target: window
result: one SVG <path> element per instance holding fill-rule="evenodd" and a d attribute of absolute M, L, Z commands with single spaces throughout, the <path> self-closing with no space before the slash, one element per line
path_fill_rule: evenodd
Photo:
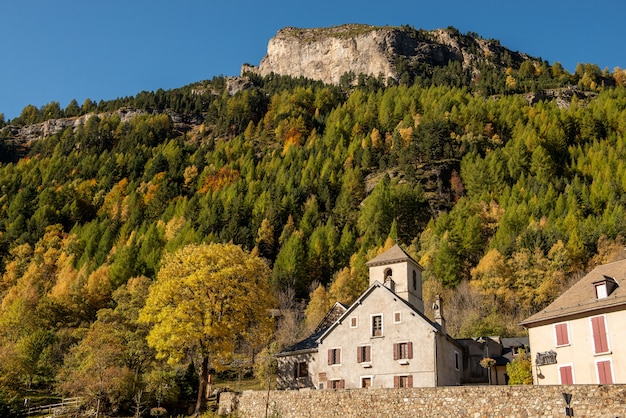
<path fill-rule="evenodd" d="M 372 378 L 370 377 L 362 377 L 361 380 L 361 388 L 367 388 L 371 387 L 372 383 Z"/>
<path fill-rule="evenodd" d="M 565 323 L 555 324 L 556 344 L 558 346 L 562 346 L 571 344 L 570 343 L 568 325 L 567 323 Z"/>
<path fill-rule="evenodd" d="M 412 274 L 413 275 L 412 280 L 413 278 L 413 290 L 417 290 L 417 274 L 415 270 L 414 270 Z"/>
<path fill-rule="evenodd" d="M 350 328 L 356 328 L 358 324 L 358 322 L 357 317 L 351 317 L 350 320 Z"/>
<path fill-rule="evenodd" d="M 392 279 L 392 270 L 390 268 L 386 268 L 384 272 L 384 281 L 386 282 L 388 280 Z"/>
<path fill-rule="evenodd" d="M 397 388 L 409 388 L 413 387 L 413 380 L 412 375 L 409 375 L 405 376 L 394 376 L 394 387 Z"/>
<path fill-rule="evenodd" d="M 328 365 L 334 365 L 341 364 L 341 349 L 339 348 L 328 349 Z"/>
<path fill-rule="evenodd" d="M 373 315 L 372 318 L 372 336 L 376 337 L 381 336 L 383 335 L 382 320 L 382 315 Z"/>
<path fill-rule="evenodd" d="M 368 346 L 361 346 L 357 347 L 357 361 L 358 363 L 371 362 L 371 346 L 367 345 Z"/>
<path fill-rule="evenodd" d="M 603 316 L 591 317 L 592 332 L 594 344 L 594 354 L 609 353 L 609 344 L 607 332 L 605 322 L 605 317 Z"/>
<path fill-rule="evenodd" d="M 299 362 L 295 364 L 294 371 L 294 376 L 296 379 L 306 377 L 308 376 L 308 363 L 306 362 Z"/>
<path fill-rule="evenodd" d="M 597 284 L 593 287 L 595 287 L 596 298 L 599 299 L 607 298 L 608 297 L 608 293 L 606 283 L 602 282 L 602 283 Z"/>
<path fill-rule="evenodd" d="M 457 370 L 457 372 L 460 368 L 460 361 L 459 352 L 454 351 L 455 370 Z"/>
<path fill-rule="evenodd" d="M 613 384 L 612 373 L 611 360 L 605 360 L 596 362 L 597 371 L 598 377 L 598 384 Z"/>
<path fill-rule="evenodd" d="M 336 379 L 334 380 L 330 380 L 328 384 L 330 390 L 331 389 L 344 389 L 345 387 L 345 381 L 342 379 Z"/>
<path fill-rule="evenodd" d="M 559 367 L 560 384 L 565 385 L 569 385 L 574 384 L 573 373 L 573 369 L 571 365 L 565 365 Z"/>
<path fill-rule="evenodd" d="M 401 321 L 401 313 L 399 312 L 395 312 L 394 315 L 394 323 L 400 323 Z"/>
<path fill-rule="evenodd" d="M 413 359 L 413 349 L 412 342 L 405 342 L 399 343 L 394 344 L 394 360 L 409 359 Z"/>

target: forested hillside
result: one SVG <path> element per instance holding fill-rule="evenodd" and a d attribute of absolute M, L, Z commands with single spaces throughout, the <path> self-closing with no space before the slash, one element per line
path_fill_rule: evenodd
<path fill-rule="evenodd" d="M 620 256 L 626 231 L 626 78 L 623 70 L 603 71 L 591 64 L 580 65 L 572 75 L 557 64 L 527 61 L 518 68 L 473 72 L 456 65 L 416 70 L 388 87 L 376 78 L 360 77 L 356 85 L 329 86 L 303 79 L 250 76 L 247 88 L 229 96 L 223 77 L 169 91 L 148 92 L 109 102 L 28 107 L 13 121 L 0 120 L 3 156 L 0 168 L 0 301 L 0 386 L 10 393 L 29 387 L 70 395 L 79 394 L 105 400 L 111 408 L 130 409 L 138 390 L 148 399 L 185 398 L 195 382 L 187 370 L 190 357 L 175 365 L 163 363 L 145 341 L 149 326 L 136 320 L 165 255 L 193 243 L 233 243 L 266 259 L 271 269 L 271 286 L 286 315 L 277 320 L 277 343 L 284 346 L 303 335 L 336 300 L 349 304 L 367 287 L 366 261 L 397 240 L 424 267 L 425 305 L 429 306 L 435 292 L 444 295 L 449 332 L 456 337 L 523 334 L 517 322 L 547 305 L 588 266 Z M 55 118 L 71 118 L 91 114 L 84 124 L 29 143 L 27 149 L 17 148 L 11 134 L 19 127 Z M 531 103 L 522 93 L 539 92 L 551 87 L 551 98 Z M 147 110 L 123 123 L 116 110 L 122 108 Z M 301 321 L 293 308 L 307 309 Z M 171 113 L 188 116 L 186 120 L 174 120 Z"/>

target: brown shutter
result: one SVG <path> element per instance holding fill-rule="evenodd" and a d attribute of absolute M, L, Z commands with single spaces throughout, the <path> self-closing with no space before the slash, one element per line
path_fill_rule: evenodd
<path fill-rule="evenodd" d="M 357 361 L 358 363 L 362 363 L 364 361 L 362 357 L 362 350 L 363 348 L 359 346 L 358 348 L 357 346 Z"/>
<path fill-rule="evenodd" d="M 343 389 L 345 388 L 345 381 L 346 380 L 342 379 L 340 381 L 340 388 Z"/>
<path fill-rule="evenodd" d="M 572 370 L 571 366 L 564 366 L 559 369 L 561 381 L 561 384 L 565 385 L 569 385 L 573 384 L 573 379 Z"/>
<path fill-rule="evenodd" d="M 371 346 L 366 346 L 366 356 L 365 361 L 370 362 L 371 360 Z"/>
<path fill-rule="evenodd" d="M 408 388 L 412 388 L 413 386 L 413 376 L 411 375 L 409 375 L 407 380 L 408 380 L 407 386 Z"/>
<path fill-rule="evenodd" d="M 567 323 L 562 323 L 564 324 L 557 324 L 555 327 L 556 334 L 557 340 L 557 344 L 558 346 L 565 345 L 569 344 L 568 331 L 568 327 Z"/>
<path fill-rule="evenodd" d="M 592 324 L 592 328 L 594 343 L 594 347 L 595 353 L 604 353 L 609 351 L 605 325 L 603 316 L 591 318 Z"/>
<path fill-rule="evenodd" d="M 608 359 L 607 361 L 601 361 L 597 363 L 597 368 L 599 380 L 599 384 L 613 384 L 611 369 L 611 363 Z"/>
<path fill-rule="evenodd" d="M 328 365 L 332 365 L 333 357 L 332 349 L 329 349 L 328 352 Z"/>
<path fill-rule="evenodd" d="M 399 358 L 399 344 L 395 343 L 393 346 L 393 358 L 394 360 L 398 360 Z"/>
<path fill-rule="evenodd" d="M 394 376 L 394 388 L 398 388 L 399 386 L 399 376 Z"/>
<path fill-rule="evenodd" d="M 412 359 L 413 357 L 413 346 L 412 342 L 408 342 L 407 347 L 408 345 L 408 359 Z"/>

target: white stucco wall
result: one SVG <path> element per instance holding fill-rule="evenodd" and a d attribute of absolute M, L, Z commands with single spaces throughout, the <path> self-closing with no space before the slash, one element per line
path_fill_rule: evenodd
<path fill-rule="evenodd" d="M 590 316 L 529 328 L 529 339 L 532 350 L 533 376 L 535 384 L 544 385 L 560 384 L 559 366 L 572 365 L 574 384 L 599 384 L 596 362 L 600 361 L 611 360 L 613 383 L 626 383 L 626 311 L 605 313 L 605 325 L 607 329 L 609 348 L 609 352 L 605 354 L 595 355 Z M 557 346 L 556 339 L 555 324 L 564 322 L 568 324 L 569 334 L 569 345 Z M 556 358 L 557 364 L 536 366 L 536 354 L 550 351 L 551 349 L 557 353 Z"/>
<path fill-rule="evenodd" d="M 454 370 L 454 350 L 444 336 L 436 340 L 436 331 L 427 321 L 409 307 L 396 295 L 392 295 L 384 289 L 378 288 L 366 297 L 363 302 L 347 315 L 345 320 L 322 341 L 318 348 L 318 360 L 313 378 L 316 388 L 322 382 L 324 389 L 328 387 L 327 381 L 343 378 L 346 388 L 360 388 L 362 377 L 371 377 L 373 388 L 394 387 L 394 376 L 411 375 L 414 387 L 432 387 L 438 384 L 459 384 L 461 372 Z M 394 360 L 393 345 L 400 342 L 413 342 L 413 359 L 404 360 Z M 371 334 L 372 315 L 383 315 L 383 336 L 374 338 Z M 371 345 L 371 363 L 357 363 L 357 347 Z M 328 349 L 341 348 L 341 363 L 337 365 L 328 365 Z M 435 363 L 436 354 L 442 364 L 437 378 Z M 462 350 L 458 349 L 460 357 L 459 361 L 462 369 Z M 400 322 L 395 322 L 396 314 L 400 314 Z M 356 319 L 356 327 L 352 326 L 353 317 Z M 437 341 L 440 347 L 434 347 Z M 450 368 L 455 371 L 450 374 Z"/>

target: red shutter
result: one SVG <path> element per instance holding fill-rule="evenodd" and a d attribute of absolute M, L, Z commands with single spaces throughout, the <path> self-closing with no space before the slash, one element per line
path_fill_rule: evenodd
<path fill-rule="evenodd" d="M 399 376 L 394 376 L 394 388 L 399 388 L 399 380 L 400 380 Z"/>
<path fill-rule="evenodd" d="M 573 384 L 573 377 L 572 370 L 571 366 L 565 366 L 560 368 L 559 367 L 560 378 L 561 380 L 561 384 L 565 385 L 569 385 Z"/>
<path fill-rule="evenodd" d="M 393 358 L 394 360 L 398 360 L 399 358 L 399 344 L 395 343 L 393 346 Z"/>
<path fill-rule="evenodd" d="M 407 380 L 408 380 L 407 388 L 408 386 L 408 388 L 412 388 L 413 386 L 413 376 L 411 375 L 409 375 Z"/>
<path fill-rule="evenodd" d="M 413 347 L 412 342 L 408 342 L 407 346 L 408 348 L 408 359 L 412 359 L 413 357 Z M 410 387 L 412 387 L 411 385 Z"/>
<path fill-rule="evenodd" d="M 365 361 L 370 362 L 371 360 L 371 346 L 366 346 L 366 356 Z"/>
<path fill-rule="evenodd" d="M 604 318 L 602 315 L 597 317 L 591 317 L 592 326 L 592 330 L 594 342 L 594 353 L 604 353 L 609 351 L 605 325 Z"/>
<path fill-rule="evenodd" d="M 364 361 L 363 358 L 362 353 L 363 347 L 357 347 L 357 361 L 358 363 L 362 363 Z"/>
<path fill-rule="evenodd" d="M 334 350 L 330 349 L 328 351 L 328 365 L 332 365 L 333 363 L 333 355 L 332 351 Z"/>
<path fill-rule="evenodd" d="M 557 340 L 557 346 L 565 345 L 569 344 L 568 331 L 568 327 L 567 323 L 561 323 L 563 324 L 559 324 L 555 325 L 556 336 Z"/>
<path fill-rule="evenodd" d="M 610 359 L 605 361 L 601 361 L 597 363 L 597 368 L 598 374 L 599 384 L 613 384 L 611 368 L 611 363 Z"/>

